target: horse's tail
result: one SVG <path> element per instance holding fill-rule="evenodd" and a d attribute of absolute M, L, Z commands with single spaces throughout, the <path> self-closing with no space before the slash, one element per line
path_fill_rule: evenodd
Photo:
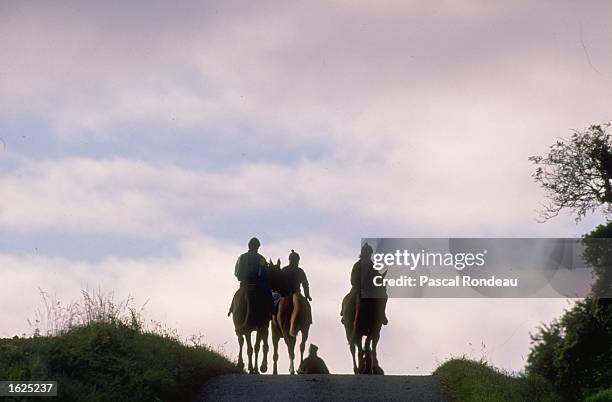
<path fill-rule="evenodd" d="M 229 307 L 227 315 L 228 317 L 232 314 L 234 305 L 234 301 L 232 298 L 232 301 Z"/>
<path fill-rule="evenodd" d="M 290 336 L 289 329 L 291 325 L 291 320 L 293 308 L 293 299 L 292 295 L 281 298 L 278 305 L 277 320 L 278 324 L 282 337 L 286 339 L 286 338 Z"/>
<path fill-rule="evenodd" d="M 292 302 L 293 306 L 292 311 L 290 322 L 290 328 L 289 332 L 290 336 L 295 337 L 300 329 L 301 330 L 303 326 L 309 326 L 312 322 L 310 307 L 306 298 L 299 293 L 294 293 L 292 296 Z"/>
<path fill-rule="evenodd" d="M 245 310 L 244 319 L 240 327 L 241 328 L 242 328 L 246 327 L 250 318 L 251 310 L 252 308 L 251 303 L 251 298 L 249 294 L 249 292 L 245 292 L 243 297 L 245 298 Z"/>
<path fill-rule="evenodd" d="M 298 322 L 299 314 L 301 310 L 301 305 L 298 294 L 294 293 L 292 296 L 292 300 L 293 304 L 292 312 L 290 320 L 290 328 L 289 333 L 291 337 L 295 337 L 299 329 L 298 326 Z"/>
<path fill-rule="evenodd" d="M 347 332 L 347 338 L 350 342 L 350 338 L 348 335 L 350 331 L 352 333 L 354 323 L 355 315 L 355 301 L 356 295 L 355 290 L 351 289 L 344 297 L 342 300 L 341 307 L 340 316 L 342 317 L 341 321 L 345 328 Z"/>
<path fill-rule="evenodd" d="M 234 311 L 237 307 L 237 299 L 241 292 L 239 288 L 234 294 L 228 310 L 227 316 L 229 317 L 232 313 L 235 313 L 235 311 Z"/>

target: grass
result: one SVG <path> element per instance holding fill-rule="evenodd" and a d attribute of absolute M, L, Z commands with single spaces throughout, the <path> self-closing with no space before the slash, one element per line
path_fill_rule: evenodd
<path fill-rule="evenodd" d="M 611 402 L 612 400 L 612 388 L 609 388 L 609 389 L 599 392 L 587 398 L 585 402 Z"/>
<path fill-rule="evenodd" d="M 447 389 L 448 394 L 453 402 L 551 402 L 560 400 L 555 396 L 552 386 L 542 378 L 510 375 L 490 366 L 486 363 L 460 358 L 455 358 L 444 363 L 435 370 L 434 374 L 439 377 Z"/>
<path fill-rule="evenodd" d="M 203 383 L 215 375 L 240 372 L 230 360 L 195 339 L 191 344 L 179 339 L 175 332 L 166 329 L 157 323 L 145 328 L 141 312 L 133 308 L 129 299 L 123 303 L 115 303 L 110 296 L 99 294 L 91 298 L 89 292 L 83 291 L 83 301 L 63 307 L 55 301 L 51 302 L 44 293 L 45 312 L 37 315 L 33 336 L 24 338 L 0 339 L 0 378 L 4 380 L 58 380 L 58 401 L 189 401 L 194 399 Z"/>

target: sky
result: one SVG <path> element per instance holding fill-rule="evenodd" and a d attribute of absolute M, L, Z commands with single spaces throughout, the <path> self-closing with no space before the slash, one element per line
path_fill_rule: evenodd
<path fill-rule="evenodd" d="M 309 337 L 333 372 L 351 372 L 351 361 L 339 317 L 340 300 L 349 289 L 350 268 L 357 258 L 361 237 L 575 237 L 586 233 L 603 220 L 592 215 L 577 224 L 567 213 L 541 224 L 536 213 L 545 196 L 531 177 L 534 168 L 526 158 L 544 152 L 556 139 L 593 124 L 610 122 L 612 52 L 609 2 L 367 1 L 291 2 L 229 1 L 37 2 L 0 0 L 0 270 L 2 276 L 0 337 L 32 332 L 27 321 L 41 305 L 39 288 L 66 303 L 76 300 L 84 287 L 114 293 L 117 300 L 130 295 L 146 308 L 146 315 L 176 329 L 183 337 L 202 333 L 205 341 L 235 358 L 238 345 L 226 310 L 237 284 L 232 272 L 235 261 L 253 235 L 260 237 L 262 255 L 285 262 L 291 249 L 298 251 L 310 281 L 314 321 Z M 390 374 L 426 374 L 451 355 L 483 358 L 503 369 L 519 372 L 525 365 L 531 333 L 572 304 L 564 299 L 391 299 L 388 304 L 389 325 L 383 328 L 379 350 L 380 365 Z M 288 369 L 285 347 L 281 348 L 280 370 Z"/>

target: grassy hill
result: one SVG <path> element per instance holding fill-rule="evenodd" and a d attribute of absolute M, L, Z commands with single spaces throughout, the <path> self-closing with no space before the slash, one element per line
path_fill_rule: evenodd
<path fill-rule="evenodd" d="M 435 370 L 434 375 L 438 376 L 446 387 L 450 398 L 454 402 L 555 402 L 559 401 L 552 388 L 544 379 L 538 377 L 518 376 L 510 375 L 492 367 L 485 363 L 460 358 L 450 360 L 442 364 Z"/>
<path fill-rule="evenodd" d="M 58 380 L 59 400 L 68 401 L 191 401 L 204 382 L 214 375 L 239 372 L 234 363 L 204 346 L 188 346 L 170 337 L 141 331 L 119 323 L 92 323 L 85 326 L 73 328 L 58 336 L 8 339 L 0 339 L 0 378 L 11 380 Z"/>
<path fill-rule="evenodd" d="M 66 305 L 50 298 L 43 292 L 44 309 L 37 311 L 33 326 L 33 336 L 0 340 L 0 380 L 41 380 L 58 381 L 58 401 L 191 401 L 197 394 L 203 383 L 215 375 L 240 372 L 234 363 L 195 339 L 189 343 L 182 341 L 176 333 L 152 321 L 153 325 L 145 326 L 142 311 L 134 308 L 132 298 L 118 303 L 112 299 L 112 294 L 90 293 L 84 290 L 80 301 Z"/>

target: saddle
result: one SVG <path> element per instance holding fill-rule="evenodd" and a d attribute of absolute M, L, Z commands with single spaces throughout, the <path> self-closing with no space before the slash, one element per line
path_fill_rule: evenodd
<path fill-rule="evenodd" d="M 261 287 L 261 285 L 255 283 L 251 284 L 244 284 L 234 293 L 230 307 L 227 315 L 229 316 L 235 311 L 235 307 L 238 302 L 240 297 L 247 297 L 252 299 L 260 297 L 263 299 L 265 299 L 267 295 L 267 291 Z"/>

